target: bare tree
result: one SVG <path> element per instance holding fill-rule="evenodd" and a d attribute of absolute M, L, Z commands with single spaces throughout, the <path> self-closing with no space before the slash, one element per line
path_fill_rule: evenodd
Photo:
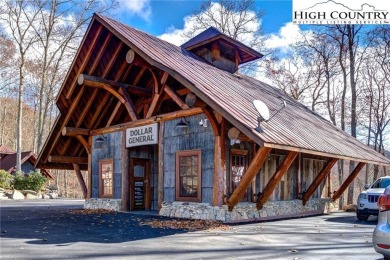
<path fill-rule="evenodd" d="M 34 46 L 35 52 L 40 55 L 37 64 L 40 69 L 37 75 L 39 79 L 38 88 L 38 109 L 37 144 L 37 152 L 41 149 L 45 131 L 45 127 L 49 111 L 50 103 L 54 102 L 55 96 L 73 56 L 82 37 L 93 12 L 102 13 L 106 12 L 116 7 L 116 0 L 111 0 L 103 1 L 97 0 L 85 1 L 63 0 L 52 0 L 46 2 L 45 7 L 40 10 L 38 20 L 33 27 L 40 41 Z"/>
<path fill-rule="evenodd" d="M 6 1 L 0 8 L 0 16 L 3 23 L 11 33 L 12 37 L 17 49 L 18 59 L 18 73 L 19 81 L 18 86 L 17 131 L 17 149 L 16 171 L 21 171 L 22 132 L 23 108 L 24 80 L 25 75 L 24 70 L 27 52 L 36 41 L 37 40 L 36 35 L 33 30 L 32 26 L 36 19 L 39 12 L 43 6 L 39 0 L 20 0 L 18 1 Z"/>

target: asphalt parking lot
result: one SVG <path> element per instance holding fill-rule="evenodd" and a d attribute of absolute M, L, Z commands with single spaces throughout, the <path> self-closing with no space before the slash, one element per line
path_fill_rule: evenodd
<path fill-rule="evenodd" d="M 116 214 L 87 215 L 71 214 L 72 209 L 82 209 L 83 201 L 67 200 L 41 200 L 37 201 L 0 201 L 1 223 L 1 237 L 0 241 L 1 259 L 66 259 L 70 258 L 89 259 L 249 259 L 366 259 L 383 259 L 381 255 L 376 253 L 372 246 L 372 233 L 376 223 L 376 218 L 371 218 L 367 221 L 357 221 L 353 213 L 342 212 L 319 216 L 270 222 L 231 225 L 229 230 L 206 230 L 189 232 L 185 230 L 165 228 L 154 228 L 141 224 L 146 221 L 165 218 L 141 214 L 120 213 Z"/>

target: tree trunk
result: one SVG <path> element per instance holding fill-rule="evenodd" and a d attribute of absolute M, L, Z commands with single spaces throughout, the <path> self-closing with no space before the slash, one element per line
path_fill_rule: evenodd
<path fill-rule="evenodd" d="M 18 96 L 18 100 L 17 127 L 17 144 L 16 167 L 16 171 L 21 171 L 21 162 L 22 142 L 22 131 L 23 111 L 23 99 L 24 85 L 23 87 L 24 80 L 24 76 L 23 72 L 24 66 L 24 58 L 22 54 L 21 58 L 21 62 L 19 68 L 19 85 Z M 21 48 L 20 52 L 22 53 L 23 51 Z"/>

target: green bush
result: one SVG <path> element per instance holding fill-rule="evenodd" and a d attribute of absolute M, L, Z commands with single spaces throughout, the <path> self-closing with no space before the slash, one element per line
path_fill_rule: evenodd
<path fill-rule="evenodd" d="M 43 187 L 47 180 L 47 179 L 38 172 L 30 172 L 27 177 L 23 176 L 23 174 L 17 173 L 15 177 L 13 183 L 13 187 L 18 190 L 27 190 L 40 191 Z"/>
<path fill-rule="evenodd" d="M 12 182 L 13 176 L 11 174 L 4 170 L 0 170 L 0 188 L 2 188 L 6 189 L 10 188 L 11 180 Z"/>

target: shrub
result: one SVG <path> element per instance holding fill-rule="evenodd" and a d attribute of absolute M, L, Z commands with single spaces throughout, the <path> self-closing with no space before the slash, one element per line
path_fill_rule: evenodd
<path fill-rule="evenodd" d="M 14 188 L 20 190 L 27 190 L 40 191 L 43 187 L 47 180 L 47 179 L 38 172 L 30 172 L 27 177 L 24 177 L 23 174 L 18 173 L 15 177 L 13 183 Z"/>
<path fill-rule="evenodd" d="M 12 182 L 13 176 L 11 174 L 4 170 L 0 170 L 0 188 L 4 188 L 5 189 L 10 188 L 11 180 Z"/>

